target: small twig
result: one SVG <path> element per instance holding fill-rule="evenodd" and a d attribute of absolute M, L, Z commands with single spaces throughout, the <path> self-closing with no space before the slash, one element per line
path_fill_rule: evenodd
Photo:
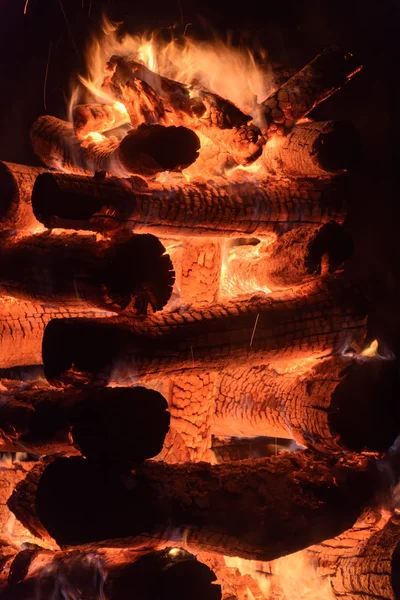
<path fill-rule="evenodd" d="M 43 94 L 44 109 L 47 111 L 46 95 L 47 83 L 49 68 L 51 53 L 52 47 L 52 43 L 50 40 L 48 55 L 45 73 L 44 83 Z"/>
<path fill-rule="evenodd" d="M 259 318 L 259 313 L 257 313 L 257 314 L 253 330 L 250 342 L 250 348 L 252 345 L 255 333 Z"/>

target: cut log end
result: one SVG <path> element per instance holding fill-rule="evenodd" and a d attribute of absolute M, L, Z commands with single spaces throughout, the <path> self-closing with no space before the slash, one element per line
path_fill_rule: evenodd
<path fill-rule="evenodd" d="M 0 222 L 2 222 L 10 210 L 13 203 L 18 195 L 18 187 L 6 163 L 0 161 Z"/>
<path fill-rule="evenodd" d="M 307 272 L 311 275 L 318 275 L 332 273 L 342 266 L 344 262 L 352 256 L 354 251 L 354 245 L 351 237 L 342 226 L 332 220 L 319 228 L 315 228 L 315 235 L 311 237 L 307 247 L 307 251 L 305 257 L 305 267 Z"/>
<path fill-rule="evenodd" d="M 194 131 L 182 126 L 176 127 L 174 126 L 166 127 L 159 125 L 148 125 L 142 124 L 136 129 L 129 132 L 121 142 L 120 147 L 120 152 L 123 157 L 123 161 L 128 170 L 132 158 L 136 162 L 138 153 L 151 157 L 161 168 L 156 170 L 171 171 L 179 171 L 193 163 L 197 159 L 200 146 L 200 140 Z M 134 173 L 133 165 L 131 169 Z"/>
<path fill-rule="evenodd" d="M 387 450 L 394 442 L 400 429 L 400 408 L 398 404 L 398 400 L 400 385 L 396 362 L 375 359 L 356 363 L 351 366 L 332 396 L 329 419 L 332 430 L 338 434 L 344 447 L 352 451 L 361 451 L 366 449 L 379 452 Z"/>

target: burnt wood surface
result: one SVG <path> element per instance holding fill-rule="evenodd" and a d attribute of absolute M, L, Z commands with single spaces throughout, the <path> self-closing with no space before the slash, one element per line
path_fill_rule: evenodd
<path fill-rule="evenodd" d="M 74 545 L 146 534 L 169 538 L 171 530 L 184 530 L 187 543 L 199 549 L 251 559 L 270 560 L 339 534 L 353 525 L 361 512 L 363 505 L 371 500 L 377 484 L 375 458 L 349 454 L 345 457 L 337 458 L 298 451 L 268 458 L 213 465 L 202 463 L 175 465 L 149 461 L 133 472 L 122 475 L 78 457 L 56 459 L 35 467 L 17 487 L 8 502 L 9 507 L 26 528 L 39 537 L 51 536 L 61 545 Z"/>
<path fill-rule="evenodd" d="M 398 405 L 399 386 L 398 367 L 395 361 L 386 361 L 379 358 L 353 358 L 341 356 L 314 361 L 312 367 L 307 369 L 300 361 L 280 370 L 273 366 L 244 367 L 238 366 L 225 370 L 216 386 L 215 409 L 212 414 L 211 432 L 218 435 L 253 437 L 261 435 L 295 439 L 297 443 L 325 452 L 362 451 L 385 451 L 393 444 L 400 428 L 400 413 Z"/>
<path fill-rule="evenodd" d="M 289 132 L 298 120 L 306 116 L 311 110 L 338 90 L 356 74 L 362 67 L 357 58 L 349 51 L 345 51 L 339 47 L 333 46 L 325 49 L 301 70 L 282 85 L 261 104 L 262 111 L 265 122 L 263 133 L 268 136 L 278 134 L 283 135 Z"/>
<path fill-rule="evenodd" d="M 258 182 L 233 182 L 227 184 L 225 179 L 216 179 L 207 183 L 185 182 L 167 185 L 155 184 L 150 186 L 135 179 L 120 180 L 113 178 L 102 179 L 53 173 L 40 176 L 35 185 L 32 198 L 33 208 L 36 218 L 48 227 L 59 227 L 107 232 L 115 232 L 131 228 L 136 232 L 144 231 L 167 236 L 179 235 L 232 237 L 269 235 L 271 231 L 322 223 L 332 220 L 343 222 L 346 200 L 346 181 L 339 180 L 328 186 L 318 181 L 265 179 Z"/>
<path fill-rule="evenodd" d="M 110 380 L 129 381 L 130 377 L 153 376 L 162 373 L 180 373 L 216 369 L 243 361 L 254 364 L 262 364 L 273 357 L 304 357 L 341 351 L 349 345 L 364 347 L 367 330 L 367 304 L 359 291 L 340 280 L 334 279 L 295 289 L 275 297 L 254 296 L 224 304 L 216 304 L 202 309 L 196 308 L 168 313 L 164 312 L 147 319 L 118 317 L 106 319 L 53 320 L 47 327 L 43 339 L 43 360 L 46 376 L 52 382 L 60 381 L 81 384 L 85 381 L 103 383 Z"/>
<path fill-rule="evenodd" d="M 32 211 L 31 198 L 32 189 L 37 176 L 46 170 L 38 167 L 32 167 L 0 161 L 0 231 L 11 231 L 14 236 L 16 232 L 20 233 L 32 227 L 40 226 Z"/>
<path fill-rule="evenodd" d="M 79 391 L 71 390 L 58 390 L 41 385 L 33 384 L 19 392 L 17 384 L 0 393 L 0 452 L 25 452 L 43 456 L 59 453 L 70 455 L 81 453 L 91 459 L 106 462 L 125 464 L 135 463 L 157 455 L 161 451 L 169 426 L 169 417 L 167 401 L 157 392 L 143 387 L 87 389 Z"/>
<path fill-rule="evenodd" d="M 297 124 L 286 136 L 276 136 L 268 142 L 264 148 L 261 161 L 266 169 L 273 174 L 295 177 L 328 177 L 345 171 L 355 165 L 360 154 L 360 143 L 358 134 L 350 123 L 329 121 L 311 122 Z"/>
<path fill-rule="evenodd" d="M 271 243 L 263 242 L 255 246 L 245 245 L 236 246 L 231 251 L 226 262 L 224 274 L 225 284 L 232 294 L 246 293 L 259 290 L 272 291 L 283 289 L 309 281 L 316 277 L 333 273 L 340 268 L 347 259 L 351 258 L 353 251 L 353 244 L 350 235 L 337 223 L 332 221 L 323 225 L 318 225 L 292 230 L 283 234 Z"/>
<path fill-rule="evenodd" d="M 70 232 L 53 233 L 48 231 L 43 233 L 24 237 L 14 242 L 11 238 L 1 244 L 0 237 L 0 292 L 5 295 L 25 300 L 47 302 L 57 305 L 74 302 L 83 308 L 92 307 L 118 312 L 127 308 L 133 311 L 146 312 L 148 304 L 155 310 L 159 310 L 167 303 L 171 295 L 174 278 L 172 263 L 162 244 L 157 238 L 150 234 L 121 236 L 115 240 L 97 238 L 96 234 L 82 235 Z"/>
<path fill-rule="evenodd" d="M 160 125 L 143 125 L 131 131 L 120 141 L 114 136 L 98 142 L 90 139 L 80 140 L 76 137 L 73 125 L 51 116 L 41 116 L 32 125 L 30 134 L 33 150 L 46 166 L 72 173 L 93 175 L 97 172 L 104 172 L 115 177 L 128 177 L 133 174 L 152 175 L 165 170 L 179 170 L 193 163 L 197 158 L 200 145 L 197 135 L 192 131 L 184 127 L 164 127 Z"/>

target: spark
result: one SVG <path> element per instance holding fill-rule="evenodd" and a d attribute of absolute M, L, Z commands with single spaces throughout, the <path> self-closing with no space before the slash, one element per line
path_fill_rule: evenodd
<path fill-rule="evenodd" d="M 46 97 L 46 93 L 48 76 L 50 60 L 52 47 L 52 43 L 50 40 L 48 55 L 45 73 L 44 83 L 43 94 L 44 109 L 47 110 Z"/>
<path fill-rule="evenodd" d="M 63 0 L 59 0 L 59 3 L 65 22 L 72 42 L 77 55 L 80 60 L 80 55 L 74 39 L 73 34 L 68 21 L 64 8 L 62 1 Z"/>
<path fill-rule="evenodd" d="M 194 357 L 193 346 L 189 347 L 191 348 L 192 364 L 194 368 L 195 365 L 194 360 Z"/>
<path fill-rule="evenodd" d="M 258 312 L 256 318 L 255 323 L 253 329 L 251 338 L 250 343 L 250 348 L 252 345 L 255 333 L 259 318 L 259 314 Z"/>
<path fill-rule="evenodd" d="M 182 26 L 184 23 L 184 18 L 183 11 L 180 0 L 176 0 L 178 1 L 179 10 L 180 10 L 181 20 Z"/>
<path fill-rule="evenodd" d="M 27 9 L 29 1 L 30 0 L 26 0 L 25 2 L 23 14 L 26 15 L 27 13 Z"/>
<path fill-rule="evenodd" d="M 88 11 L 88 17 L 92 16 L 91 15 L 92 4 L 92 0 L 90 0 Z"/>

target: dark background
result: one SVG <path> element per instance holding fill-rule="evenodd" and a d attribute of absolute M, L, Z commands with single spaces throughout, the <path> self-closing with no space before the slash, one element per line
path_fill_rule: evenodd
<path fill-rule="evenodd" d="M 29 145 L 29 126 L 39 114 L 44 113 L 43 89 L 50 42 L 51 50 L 46 90 L 47 112 L 64 118 L 70 77 L 84 68 L 83 60 L 85 43 L 100 20 L 101 11 L 105 10 L 111 19 L 124 22 L 129 31 L 176 26 L 180 31 L 190 22 L 190 32 L 205 35 L 204 20 L 224 37 L 231 30 L 234 41 L 260 42 L 268 52 L 271 62 L 289 68 L 301 68 L 327 45 L 337 43 L 357 53 L 364 65 L 363 70 L 344 88 L 317 108 L 312 116 L 316 119 L 350 119 L 360 131 L 363 156 L 352 176 L 351 205 L 348 222 L 356 243 L 356 255 L 351 266 L 352 274 L 366 285 L 378 315 L 379 333 L 395 349 L 400 329 L 400 320 L 397 307 L 400 289 L 399 246 L 400 230 L 397 217 L 397 158 L 395 154 L 395 137 L 399 111 L 398 102 L 400 14 L 397 0 L 364 1 L 356 0 L 254 0 L 241 3 L 224 0 L 145 0 L 141 2 L 120 0 L 28 0 L 27 15 L 23 14 L 25 0 L 0 0 L 0 159 L 38 165 Z"/>

